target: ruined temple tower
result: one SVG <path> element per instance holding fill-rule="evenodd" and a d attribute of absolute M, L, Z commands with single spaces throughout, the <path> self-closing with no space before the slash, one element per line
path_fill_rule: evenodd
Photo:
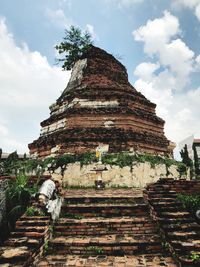
<path fill-rule="evenodd" d="M 98 145 L 109 145 L 109 152 L 131 151 L 144 152 L 156 154 L 169 155 L 171 152 L 169 142 L 164 134 L 164 121 L 156 115 L 155 111 L 156 105 L 148 100 L 129 83 L 127 72 L 124 66 L 110 54 L 99 48 L 92 46 L 88 52 L 79 60 L 75 64 L 72 71 L 71 77 L 66 88 L 54 104 L 50 106 L 50 117 L 41 123 L 41 133 L 39 138 L 29 145 L 30 155 L 41 158 L 49 156 L 54 156 L 66 153 L 81 153 L 94 151 Z"/>

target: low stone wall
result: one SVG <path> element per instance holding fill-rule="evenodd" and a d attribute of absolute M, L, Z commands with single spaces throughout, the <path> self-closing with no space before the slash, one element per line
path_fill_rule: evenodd
<path fill-rule="evenodd" d="M 125 186 L 130 187 L 144 187 L 148 183 L 156 182 L 160 178 L 164 177 L 173 178 L 179 178 L 179 173 L 177 170 L 177 166 L 173 165 L 168 169 L 170 174 L 167 177 L 167 170 L 165 164 L 156 165 L 155 167 L 151 167 L 151 163 L 145 162 L 147 163 L 135 163 L 132 168 L 128 166 L 121 168 L 119 166 L 111 165 L 105 165 L 107 170 L 102 172 L 102 178 L 106 185 L 106 187 L 121 187 Z M 95 181 L 98 176 L 94 170 L 98 166 L 95 164 L 90 164 L 81 166 L 79 162 L 71 164 L 69 163 L 62 177 L 61 172 L 61 168 L 57 169 L 52 175 L 52 177 L 61 181 L 62 181 L 64 186 L 84 186 L 82 187 L 94 186 Z M 189 179 L 189 172 L 186 177 Z"/>

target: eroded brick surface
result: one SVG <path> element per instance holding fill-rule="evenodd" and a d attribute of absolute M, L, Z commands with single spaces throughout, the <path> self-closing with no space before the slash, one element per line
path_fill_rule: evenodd
<path fill-rule="evenodd" d="M 40 267 L 63 266 L 79 267 L 101 267 L 105 266 L 116 267 L 145 267 L 149 266 L 154 267 L 174 267 L 178 266 L 174 264 L 173 260 L 169 257 L 165 257 L 161 255 L 157 254 L 159 255 L 153 255 L 131 256 L 116 257 L 108 256 L 91 256 L 87 258 L 85 258 L 77 256 L 68 256 L 64 257 L 48 256 L 36 266 Z"/>
<path fill-rule="evenodd" d="M 177 258 L 183 267 L 200 266 L 200 226 L 187 210 L 186 211 L 177 198 L 177 192 L 186 192 L 191 193 L 198 189 L 200 183 L 197 181 L 187 181 L 185 180 L 175 181 L 172 179 L 160 179 L 157 183 L 153 184 L 149 184 L 144 192 L 146 201 L 148 201 L 150 205 L 151 209 L 151 213 L 153 217 L 158 223 L 165 239 L 167 243 L 168 248 Z"/>
<path fill-rule="evenodd" d="M 34 267 L 39 266 L 87 266 L 96 267 L 107 266 L 118 267 L 122 266 L 127 267 L 134 267 L 150 266 L 159 267 L 164 266 L 173 267 L 177 266 L 173 261 L 163 250 L 161 237 L 155 224 L 149 216 L 148 208 L 143 199 L 141 190 L 126 189 L 113 190 L 109 189 L 100 191 L 88 190 L 66 190 L 61 217 L 54 225 L 54 233 L 53 237 L 48 244 L 48 251 L 46 255 L 38 261 L 36 261 Z M 73 212 L 68 214 L 73 205 L 79 213 Z M 126 211 L 127 215 L 123 217 L 121 207 Z M 129 208 L 131 206 L 137 206 L 137 211 Z M 115 212 L 116 208 L 120 210 L 117 217 Z M 110 213 L 103 212 L 109 207 Z M 102 215 L 98 217 L 97 211 Z M 75 218 L 70 218 L 67 216 L 75 216 Z M 88 207 L 92 210 L 88 213 Z"/>
<path fill-rule="evenodd" d="M 16 223 L 15 231 L 11 233 L 9 238 L 0 249 L 0 266 L 5 267 L 14 266 L 18 267 L 19 266 L 30 266 L 31 262 L 39 255 L 43 253 L 43 248 L 45 241 L 49 236 L 49 224 L 50 222 L 49 217 L 38 217 L 40 216 L 30 217 L 22 216 Z"/>
<path fill-rule="evenodd" d="M 143 152 L 163 154 L 171 154 L 172 150 L 169 145 L 169 140 L 165 137 L 163 129 L 164 125 L 164 121 L 156 115 L 155 110 L 156 105 L 151 102 L 140 93 L 129 83 L 127 72 L 124 66 L 111 55 L 96 47 L 91 46 L 91 49 L 75 65 L 72 71 L 71 78 L 66 88 L 55 104 L 50 106 L 50 117 L 41 123 L 41 137 L 29 144 L 30 154 L 44 158 L 50 155 L 61 155 L 65 153 L 75 153 L 77 154 L 94 151 L 99 144 L 105 144 L 109 145 L 109 152 L 117 152 L 133 150 Z"/>

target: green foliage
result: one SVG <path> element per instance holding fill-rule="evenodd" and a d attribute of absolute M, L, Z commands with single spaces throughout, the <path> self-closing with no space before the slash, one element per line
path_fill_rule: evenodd
<path fill-rule="evenodd" d="M 85 165 L 83 164 L 88 164 L 96 161 L 96 158 L 95 153 L 91 152 L 88 152 L 83 154 L 77 155 L 78 156 L 74 159 L 76 159 L 76 161 L 80 162 L 81 166 Z"/>
<path fill-rule="evenodd" d="M 149 154 L 145 154 L 131 155 L 127 153 L 118 153 L 114 154 L 108 154 L 103 157 L 102 161 L 104 164 L 117 165 L 121 167 L 129 166 L 131 169 L 135 163 L 140 162 L 140 163 L 149 162 L 152 168 L 159 164 L 164 164 L 168 169 L 172 164 L 177 165 L 177 163 L 175 160 L 167 158 L 163 158 L 158 156 L 156 156 Z"/>
<path fill-rule="evenodd" d="M 179 196 L 177 196 L 179 200 L 183 203 L 184 208 L 185 208 L 189 211 L 194 215 L 199 208 L 200 206 L 200 194 L 196 195 L 179 194 L 177 195 Z"/>
<path fill-rule="evenodd" d="M 88 251 L 93 252 L 97 254 L 103 254 L 104 250 L 103 252 L 103 248 L 98 247 L 94 246 L 89 246 L 87 249 Z"/>
<path fill-rule="evenodd" d="M 6 191 L 6 200 L 7 220 L 8 220 L 9 228 L 13 228 L 17 219 L 25 212 L 30 203 L 30 199 L 31 195 L 30 189 L 28 186 L 28 178 L 25 174 L 21 173 L 18 173 L 15 180 L 10 181 L 9 187 Z"/>
<path fill-rule="evenodd" d="M 170 244 L 167 242 L 162 242 L 161 244 L 163 249 L 165 249 L 167 252 L 170 248 Z"/>
<path fill-rule="evenodd" d="M 4 164 L 4 174 L 9 175 L 16 175 L 19 168 L 20 164 L 17 152 L 16 151 L 10 154 L 9 155 L 7 159 L 5 159 Z"/>
<path fill-rule="evenodd" d="M 36 215 L 36 209 L 33 207 L 28 207 L 26 211 L 26 216 L 31 217 Z"/>
<path fill-rule="evenodd" d="M 63 42 L 55 46 L 55 47 L 59 54 L 64 54 L 64 58 L 60 58 L 56 60 L 58 60 L 58 62 L 63 62 L 62 66 L 63 70 L 68 70 L 72 69 L 76 61 L 85 53 L 89 50 L 91 43 L 92 45 L 92 40 L 91 36 L 87 31 L 82 33 L 80 29 L 73 26 L 71 26 L 69 30 L 65 30 L 65 37 L 63 38 Z"/>
<path fill-rule="evenodd" d="M 62 155 L 56 158 L 54 163 L 55 163 L 54 167 L 55 167 L 56 170 L 58 167 L 62 167 L 67 165 L 67 164 L 75 162 L 74 157 L 74 155 L 67 154 L 63 154 L 65 155 Z"/>
<path fill-rule="evenodd" d="M 27 214 L 25 215 L 29 217 L 38 216 L 45 216 L 45 213 L 41 210 L 31 206 L 32 207 L 28 207 L 25 214 Z"/>
<path fill-rule="evenodd" d="M 84 216 L 77 214 L 68 213 L 64 213 L 63 212 L 62 217 L 72 219 L 81 219 L 86 218 Z"/>
<path fill-rule="evenodd" d="M 48 253 L 49 247 L 49 241 L 47 240 L 45 240 L 43 250 L 44 255 L 46 255 Z"/>
<path fill-rule="evenodd" d="M 198 177 L 200 174 L 200 167 L 199 160 L 197 152 L 196 147 L 197 146 L 193 145 L 194 157 L 194 168 L 196 177 Z"/>
<path fill-rule="evenodd" d="M 61 175 L 63 175 L 66 169 L 68 164 L 72 163 L 79 162 L 81 166 L 95 162 L 97 162 L 96 156 L 94 152 L 87 152 L 79 155 L 67 154 L 61 155 L 57 157 L 50 157 L 43 160 L 37 159 L 33 159 L 17 160 L 16 158 L 7 162 L 6 169 L 10 171 L 6 174 L 17 173 L 35 173 L 38 178 L 37 184 L 41 176 L 44 172 L 46 170 L 52 173 L 57 169 L 61 167 Z M 167 174 L 169 173 L 169 167 L 172 165 L 177 165 L 181 175 L 186 172 L 184 163 L 179 163 L 173 159 L 165 158 L 159 156 L 155 156 L 150 154 L 139 154 L 135 155 L 127 153 L 122 152 L 118 153 L 107 154 L 103 155 L 102 160 L 102 164 L 116 165 L 122 168 L 128 166 L 133 169 L 135 164 L 138 162 L 140 163 L 149 162 L 152 168 L 159 164 L 163 164 L 166 166 Z M 36 187 L 32 190 L 37 190 L 37 185 Z"/>
<path fill-rule="evenodd" d="M 182 159 L 182 163 L 184 163 L 189 169 L 190 167 L 190 176 L 192 179 L 193 175 L 193 162 L 190 158 L 188 152 L 187 146 L 186 143 L 184 147 L 180 152 L 180 154 Z"/>
<path fill-rule="evenodd" d="M 134 158 L 135 157 L 126 153 L 119 153 L 117 154 L 108 154 L 104 157 L 103 158 L 102 162 L 106 164 L 115 165 L 117 165 L 121 167 L 121 168 L 126 166 L 130 166 L 131 168 Z"/>
<path fill-rule="evenodd" d="M 181 176 L 186 175 L 187 171 L 187 167 L 184 163 L 180 162 L 179 164 L 178 162 L 178 168 L 177 169 L 180 175 L 180 177 L 183 177 Z"/>
<path fill-rule="evenodd" d="M 190 259 L 192 259 L 194 261 L 198 261 L 200 259 L 200 255 L 196 252 L 191 252 Z"/>

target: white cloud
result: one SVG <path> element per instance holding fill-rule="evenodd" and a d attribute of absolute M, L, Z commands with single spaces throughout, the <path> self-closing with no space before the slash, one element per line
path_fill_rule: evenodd
<path fill-rule="evenodd" d="M 143 93 L 148 99 L 157 104 L 157 114 L 166 121 L 165 131 L 168 138 L 178 143 L 189 135 L 194 134 L 198 137 L 200 136 L 200 130 L 197 123 L 200 116 L 200 111 L 199 107 L 200 103 L 200 88 L 193 90 L 188 90 L 188 86 L 190 79 L 190 75 L 193 71 L 197 71 L 200 64 L 200 56 L 195 57 L 194 52 L 179 38 L 176 37 L 181 31 L 178 19 L 170 14 L 169 12 L 165 12 L 163 17 L 154 20 L 150 20 L 143 26 L 133 32 L 133 35 L 136 41 L 142 41 L 144 44 L 144 51 L 147 55 L 156 59 L 157 63 L 145 62 L 138 65 L 135 70 L 134 73 L 138 78 L 135 83 L 135 88 Z M 187 84 L 187 92 L 185 88 Z"/>
<path fill-rule="evenodd" d="M 200 70 L 200 55 L 198 55 L 195 60 L 196 64 L 196 66 L 195 66 L 197 70 Z"/>
<path fill-rule="evenodd" d="M 133 32 L 134 37 L 136 41 L 143 41 L 144 43 L 144 50 L 146 54 L 152 55 L 155 53 L 159 52 L 163 46 L 164 45 L 169 42 L 170 39 L 175 36 L 180 32 L 179 26 L 179 22 L 177 18 L 169 13 L 169 12 L 165 11 L 163 16 L 164 17 L 153 20 L 148 20 L 146 25 L 141 27 Z"/>
<path fill-rule="evenodd" d="M 50 66 L 45 56 L 43 56 L 37 51 L 30 51 L 27 44 L 23 44 L 22 47 L 17 46 L 15 42 L 12 34 L 8 32 L 5 19 L 0 18 L 0 86 L 1 90 L 0 105 L 0 147 L 9 152 L 17 149 L 22 153 L 28 143 L 33 141 L 33 139 L 38 137 L 39 133 L 39 124 L 41 121 L 49 116 L 48 106 L 58 98 L 60 94 L 60 90 L 63 90 L 69 78 L 69 72 L 63 72 L 60 68 Z"/>
<path fill-rule="evenodd" d="M 89 34 L 90 33 L 91 36 L 93 40 L 99 41 L 99 36 L 95 33 L 94 26 L 90 24 L 87 24 L 86 26 L 86 30 Z"/>
<path fill-rule="evenodd" d="M 183 89 L 187 83 L 189 74 L 193 71 L 194 56 L 194 52 L 180 39 L 175 39 L 180 32 L 181 32 L 179 22 L 177 18 L 169 13 L 170 12 L 164 11 L 164 17 L 148 21 L 146 25 L 142 26 L 138 29 L 133 31 L 133 35 L 136 41 L 140 41 L 144 42 L 144 52 L 150 56 L 154 56 L 158 57 L 159 63 L 163 66 L 168 67 L 173 74 L 177 76 L 177 83 L 176 88 Z"/>
<path fill-rule="evenodd" d="M 196 6 L 195 10 L 195 14 L 199 21 L 200 21 L 200 4 Z"/>
<path fill-rule="evenodd" d="M 0 125 L 0 136 L 6 136 L 8 133 L 8 129 L 5 125 L 1 124 Z"/>
<path fill-rule="evenodd" d="M 65 13 L 64 13 L 63 9 L 59 8 L 61 9 L 51 10 L 52 9 L 47 9 L 46 8 L 45 15 L 55 26 L 62 28 L 67 28 L 74 23 L 73 22 L 71 19 L 71 18 L 66 17 Z"/>
<path fill-rule="evenodd" d="M 186 8 L 190 8 L 194 13 L 200 22 L 200 0 L 172 0 L 172 7 L 179 8 L 185 7 Z"/>
<path fill-rule="evenodd" d="M 149 81 L 152 79 L 152 76 L 154 72 L 158 69 L 159 69 L 160 65 L 159 63 L 155 64 L 150 62 L 142 62 L 144 63 L 140 63 L 136 68 L 134 72 L 134 75 L 139 76 L 142 80 Z"/>

